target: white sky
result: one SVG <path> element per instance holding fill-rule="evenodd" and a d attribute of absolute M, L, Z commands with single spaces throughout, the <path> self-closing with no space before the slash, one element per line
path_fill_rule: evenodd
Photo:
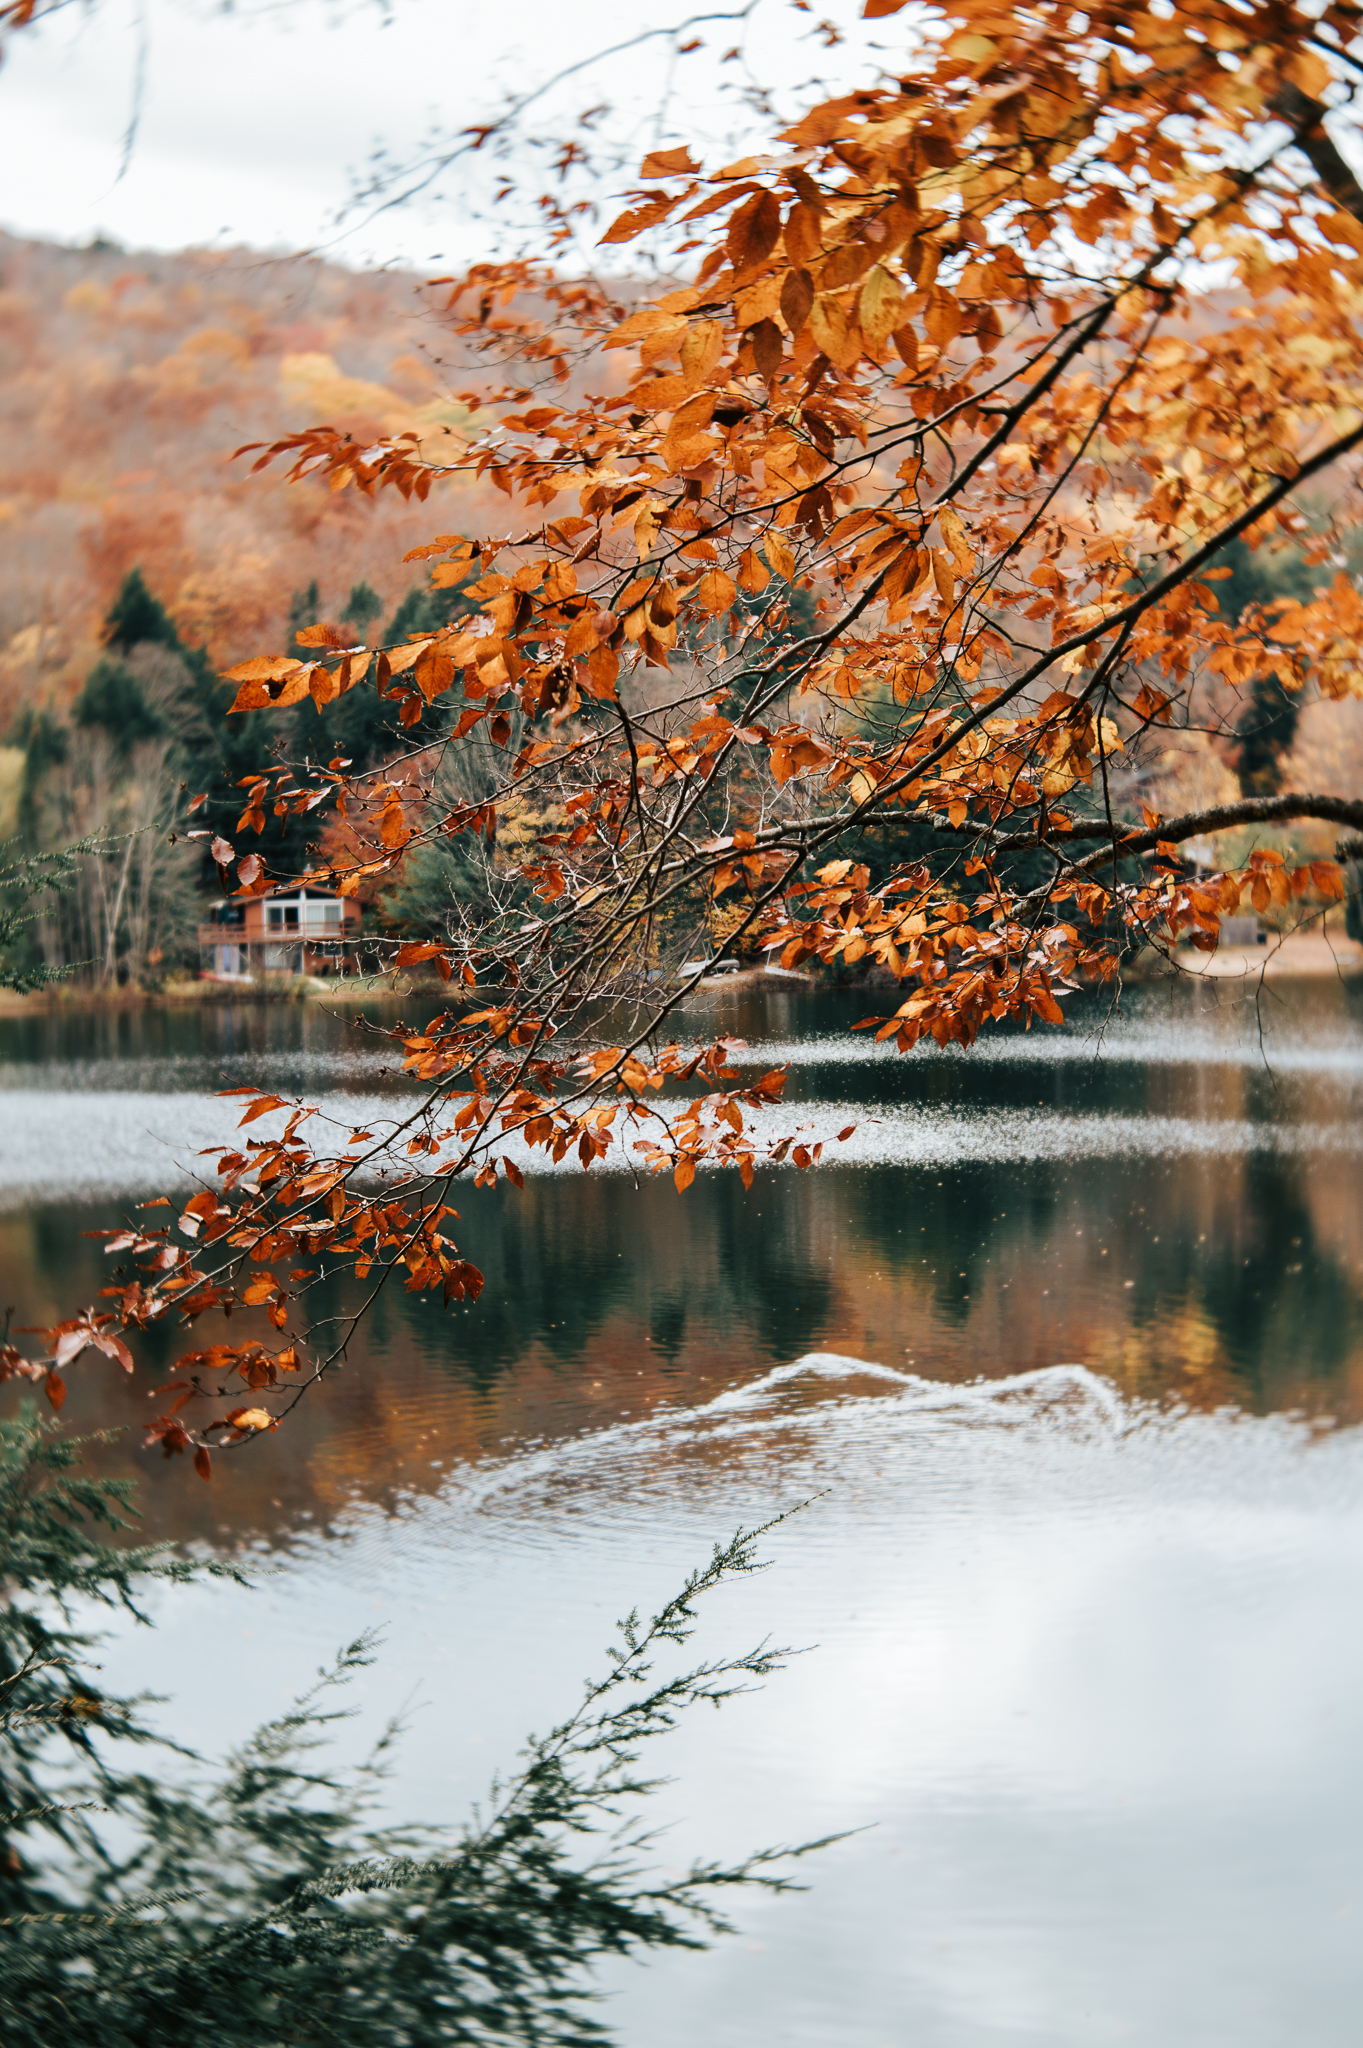
<path fill-rule="evenodd" d="M 490 197 L 493 168 L 483 156 L 446 180 L 442 194 L 336 232 L 332 218 L 377 143 L 407 157 L 434 121 L 453 134 L 495 111 L 503 93 L 548 78 L 562 65 L 652 25 L 669 25 L 705 8 L 738 9 L 733 0 L 571 0 L 394 0 L 387 22 L 376 0 L 352 0 L 342 9 L 314 0 L 224 14 L 202 0 L 101 0 L 63 8 L 37 27 L 8 37 L 0 77 L 0 224 L 16 233 L 82 244 L 100 232 L 135 249 L 242 243 L 259 248 L 319 247 L 349 264 L 463 262 L 488 250 L 488 231 L 475 218 Z M 742 63 L 720 64 L 723 52 L 745 32 L 752 73 L 781 90 L 790 109 L 811 95 L 800 89 L 814 79 L 834 88 L 867 75 L 868 55 L 878 44 L 897 55 L 913 37 L 906 18 L 859 26 L 859 0 L 819 0 L 849 37 L 830 51 L 813 31 L 820 14 L 795 12 L 788 0 L 759 0 L 745 31 L 721 20 L 696 24 L 705 49 L 671 61 L 666 42 L 654 42 L 570 83 L 537 107 L 529 132 L 561 136 L 584 107 L 609 96 L 631 167 L 659 139 L 657 111 L 674 60 L 674 88 L 663 136 L 700 135 L 718 163 L 763 132 L 736 96 L 746 80 Z M 119 176 L 141 52 L 144 67 L 139 132 L 125 173 Z"/>

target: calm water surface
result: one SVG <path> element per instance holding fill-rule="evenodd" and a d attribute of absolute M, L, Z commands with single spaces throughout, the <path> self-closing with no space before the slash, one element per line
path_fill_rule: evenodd
<path fill-rule="evenodd" d="M 762 1637 L 815 1647 L 762 1691 L 673 1739 L 658 1814 L 666 1863 L 860 1827 L 808 1866 L 805 1896 L 742 1906 L 740 1935 L 711 1953 L 603 1978 L 628 2048 L 778 2042 L 853 2048 L 1354 2043 L 1363 1970 L 1363 987 L 1319 982 L 1270 991 L 1261 1009 L 1220 987 L 1137 991 L 1104 1030 L 1082 1009 L 1067 1032 L 997 1037 L 971 1055 L 886 1056 L 844 1031 L 875 999 L 727 991 L 694 1019 L 791 1065 L 794 1117 L 820 1135 L 858 1128 L 823 1171 L 700 1176 L 686 1195 L 618 1173 L 530 1176 L 524 1192 L 464 1197 L 460 1248 L 488 1274 L 482 1302 L 450 1315 L 405 1294 L 383 1300 L 344 1374 L 275 1441 L 219 1465 L 212 1488 L 137 1452 L 153 1531 L 253 1545 L 258 1590 L 176 1592 L 154 1637 L 114 1646 L 106 1677 L 173 1693 L 167 1724 L 202 1747 L 229 1744 L 365 1624 L 388 1631 L 348 1742 L 412 1699 L 394 1811 L 458 1819 L 528 1730 L 573 1704 L 621 1612 L 666 1596 L 717 1535 L 818 1494 L 771 1538 L 772 1571 L 720 1596 L 703 1648 Z M 213 1007 L 188 1012 L 0 1019 L 0 1293 L 35 1324 L 101 1283 L 99 1250 L 78 1232 L 111 1223 L 232 1124 L 214 1090 L 262 1075 L 350 1123 L 393 1112 L 403 1089 L 382 1046 L 316 1010 Z M 78 1420 L 140 1421 L 149 1382 L 85 1365 L 71 1375 Z M 157 1337 L 146 1360 L 160 1378 L 179 1348 Z"/>

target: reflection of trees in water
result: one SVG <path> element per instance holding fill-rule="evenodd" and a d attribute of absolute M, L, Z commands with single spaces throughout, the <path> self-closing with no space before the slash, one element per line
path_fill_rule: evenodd
<path fill-rule="evenodd" d="M 1363 1212 L 1355 1157 L 1263 1153 L 763 1171 L 746 1195 L 737 1176 L 703 1173 L 680 1199 L 668 1178 L 530 1177 L 523 1192 L 456 1190 L 455 1240 L 487 1275 L 482 1299 L 449 1311 L 390 1282 L 338 1375 L 271 1444 L 222 1462 L 222 1487 L 190 1490 L 138 1449 L 149 1389 L 174 1377 L 177 1356 L 229 1334 L 207 1317 L 192 1332 L 150 1331 L 136 1381 L 92 1359 L 81 1366 L 81 1421 L 134 1426 L 103 1458 L 144 1472 L 151 1515 L 172 1514 L 178 1534 L 215 1536 L 221 1516 L 244 1528 L 287 1528 L 308 1512 L 325 1517 L 356 1495 L 381 1500 L 438 1486 L 452 1467 L 537 1436 L 549 1440 L 664 1403 L 680 1407 L 821 1347 L 957 1381 L 1076 1360 L 1110 1376 L 1127 1396 L 1363 1417 Z M 973 1115 L 1167 1115 L 1191 1122 L 1241 1117 L 1279 1127 L 1347 1122 L 1355 1097 L 1337 1074 L 1278 1073 L 1196 1058 L 1189 1063 L 984 1061 L 930 1056 L 875 1067 L 797 1067 L 805 1099 L 855 1100 L 848 1121 L 902 1106 Z M 5 1022 L 2 1052 L 13 1060 L 176 1060 L 205 1087 L 237 1056 L 304 1057 L 354 1046 L 354 1033 L 320 1008 L 228 1006 L 152 1012 L 33 1013 Z M 35 1321 L 54 1318 L 75 1293 L 93 1300 L 115 1265 L 78 1232 L 119 1221 L 120 1203 L 95 1210 L 50 1206 L 0 1218 L 0 1301 L 19 1297 L 18 1273 Z M 1355 1033 L 1360 995 L 1335 988 L 1293 997 L 1289 1020 L 1334 1042 Z M 327 1281 L 308 1294 L 309 1315 L 338 1315 L 350 1293 Z M 310 1099 L 342 1078 L 311 1069 L 299 1084 Z M 798 1028 L 800 1007 L 781 994 L 781 1024 Z M 762 1012 L 749 1001 L 744 1023 L 757 1041 Z M 1276 995 L 1268 1006 L 1270 1028 L 1285 1029 Z M 357 1066 L 355 1085 L 372 1089 L 373 1072 Z"/>
<path fill-rule="evenodd" d="M 1337 1259 L 1317 1242 L 1313 1215 L 1304 1183 L 1312 1167 L 1267 1155 L 1250 1155 L 1241 1171 L 1234 1231 L 1218 1236 L 1196 1279 L 1200 1297 L 1252 1406 L 1281 1406 L 1285 1380 L 1306 1366 L 1309 1378 L 1321 1389 L 1341 1387 L 1350 1355 L 1363 1332 L 1357 1283 L 1351 1284 Z"/>

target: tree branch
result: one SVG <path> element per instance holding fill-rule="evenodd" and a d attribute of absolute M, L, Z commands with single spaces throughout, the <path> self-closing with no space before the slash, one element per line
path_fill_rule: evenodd
<path fill-rule="evenodd" d="M 1323 795 L 1287 793 L 1271 797 L 1244 799 L 1188 814 L 1139 831 L 1132 828 L 1110 828 L 1105 819 L 1078 820 L 1068 831 L 1041 836 L 1034 832 L 987 837 L 990 853 L 1031 850 L 1042 846 L 1058 852 L 1077 841 L 1100 839 L 1114 845 L 1120 856 L 1129 857 L 1153 850 L 1161 843 L 1177 843 L 1209 833 L 1247 825 L 1274 823 L 1296 819 L 1317 819 L 1363 830 L 1363 801 Z M 983 835 L 967 826 L 938 825 L 938 831 L 957 839 L 978 841 Z"/>

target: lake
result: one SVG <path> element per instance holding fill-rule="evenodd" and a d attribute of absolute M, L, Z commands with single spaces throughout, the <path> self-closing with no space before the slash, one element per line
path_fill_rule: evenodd
<path fill-rule="evenodd" d="M 971 1052 L 887 1054 L 845 1027 L 889 1000 L 787 987 L 716 991 L 693 1009 L 694 1029 L 741 1036 L 753 1072 L 790 1062 L 790 1124 L 856 1132 L 819 1170 L 700 1175 L 685 1195 L 622 1171 L 545 1173 L 460 1200 L 459 1246 L 488 1276 L 481 1302 L 444 1312 L 421 1296 L 384 1295 L 340 1375 L 307 1398 L 281 1436 L 215 1462 L 214 1484 L 134 1449 L 106 1455 L 142 1475 L 148 1531 L 242 1550 L 256 1590 L 182 1589 L 159 1600 L 157 1634 L 110 1647 L 104 1680 L 173 1694 L 165 1725 L 203 1749 L 238 1740 L 364 1625 L 385 1629 L 381 1661 L 360 1685 L 349 1751 L 407 1703 L 393 1813 L 458 1821 L 518 1743 L 574 1706 L 621 1613 L 661 1601 L 731 1528 L 809 1502 L 766 1541 L 772 1569 L 715 1600 L 697 1645 L 715 1652 L 767 1636 L 806 1651 L 761 1690 L 669 1739 L 655 1815 L 666 1865 L 858 1829 L 805 1865 L 803 1895 L 738 1903 L 739 1932 L 707 1954 L 605 1972 L 606 2012 L 629 2048 L 772 2042 L 847 2048 L 1353 2046 L 1363 1979 L 1363 982 L 1271 984 L 1145 985 L 1114 1014 L 1073 997 L 1069 1029 L 992 1037 Z M 262 1079 L 355 1123 L 391 1112 L 404 1087 L 384 1040 L 312 1005 L 3 1016 L 0 1020 L 0 1297 L 36 1324 L 91 1296 L 108 1267 L 88 1237 L 154 1191 L 189 1186 L 185 1165 L 236 1120 L 214 1090 Z M 157 1332 L 135 1383 L 90 1355 L 70 1373 L 75 1422 L 141 1422 L 184 1341 Z"/>

